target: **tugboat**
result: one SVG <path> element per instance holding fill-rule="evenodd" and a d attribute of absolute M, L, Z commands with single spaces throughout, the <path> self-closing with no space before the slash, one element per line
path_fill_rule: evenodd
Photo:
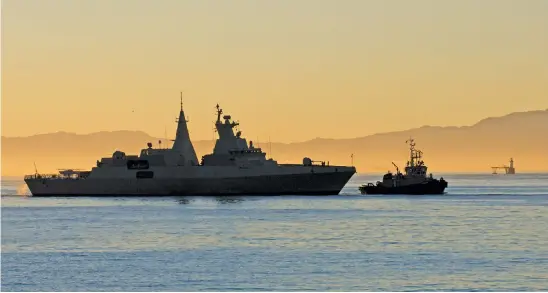
<path fill-rule="evenodd" d="M 410 144 L 410 158 L 405 169 L 405 175 L 400 172 L 398 166 L 392 162 L 392 163 L 396 168 L 396 174 L 392 174 L 390 171 L 383 176 L 383 182 L 377 181 L 376 185 L 370 183 L 359 187 L 361 194 L 410 194 L 414 195 L 435 194 L 443 194 L 448 184 L 442 177 L 439 180 L 434 178 L 431 173 L 427 177 L 427 167 L 422 159 L 422 151 L 415 149 L 415 143 L 413 139 L 405 141 Z"/>

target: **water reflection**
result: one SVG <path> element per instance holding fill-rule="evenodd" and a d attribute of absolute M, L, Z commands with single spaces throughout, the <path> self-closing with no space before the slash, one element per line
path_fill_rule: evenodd
<path fill-rule="evenodd" d="M 177 201 L 180 204 L 186 205 L 191 203 L 192 200 L 187 198 L 178 198 Z"/>
<path fill-rule="evenodd" d="M 217 198 L 216 196 L 216 201 L 221 204 L 229 204 L 240 203 L 244 201 L 244 199 L 243 197 L 231 196 L 218 196 Z"/>
<path fill-rule="evenodd" d="M 187 197 L 179 197 L 175 200 L 180 204 L 187 205 L 197 200 L 200 202 L 211 202 L 213 201 L 222 204 L 231 204 L 240 203 L 246 200 L 242 197 L 234 196 L 216 196 L 214 197 L 204 196 L 202 197 L 189 198 Z"/>

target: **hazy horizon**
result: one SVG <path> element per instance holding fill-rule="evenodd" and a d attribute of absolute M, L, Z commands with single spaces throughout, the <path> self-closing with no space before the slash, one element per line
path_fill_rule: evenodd
<path fill-rule="evenodd" d="M 352 163 L 349 155 L 354 154 L 353 163 L 360 173 L 380 173 L 392 168 L 391 161 L 403 167 L 408 156 L 408 147 L 404 142 L 410 137 L 415 138 L 418 148 L 424 151 L 425 161 L 432 172 L 490 172 L 490 167 L 507 164 L 510 157 L 514 157 L 516 172 L 545 172 L 548 167 L 548 157 L 545 147 L 548 143 L 548 136 L 538 135 L 531 135 L 531 133 L 548 133 L 548 110 L 513 113 L 499 117 L 487 117 L 471 126 L 457 127 L 424 127 L 398 132 L 382 133 L 350 139 L 334 139 L 310 140 L 293 143 L 258 141 L 252 137 L 244 135 L 249 141 L 253 140 L 256 147 L 261 147 L 266 154 L 281 163 L 300 163 L 303 157 L 308 157 L 329 162 L 333 165 L 348 165 Z M 130 154 L 137 154 L 150 141 L 154 147 L 159 147 L 158 141 L 165 138 L 151 136 L 143 131 L 116 131 L 80 135 L 72 133 L 60 132 L 27 137 L 2 137 L 2 174 L 7 175 L 33 172 L 35 161 L 41 171 L 55 172 L 56 168 L 90 168 L 98 158 L 111 156 L 113 151 L 117 149 Z M 191 139 L 198 157 L 210 153 L 215 141 Z M 163 142 L 162 147 L 172 146 Z"/>
<path fill-rule="evenodd" d="M 428 125 L 443 126 L 470 125 L 486 117 L 500 116 L 510 113 L 548 108 L 548 34 L 548 2 L 539 0 L 431 1 L 288 1 L 191 1 L 103 0 L 73 1 L 69 0 L 43 1 L 8 0 L 2 3 L 2 136 L 13 137 L 61 131 L 80 133 L 125 129 L 142 131 L 156 137 L 173 134 L 179 103 L 179 92 L 184 91 L 184 104 L 193 141 L 213 139 L 214 106 L 219 103 L 225 112 L 241 122 L 242 133 L 251 139 L 291 142 L 317 138 L 349 138 L 384 132 L 404 130 Z"/>

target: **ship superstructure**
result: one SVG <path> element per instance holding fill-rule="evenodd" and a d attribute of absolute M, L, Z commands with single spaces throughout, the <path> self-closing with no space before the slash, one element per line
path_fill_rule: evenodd
<path fill-rule="evenodd" d="M 254 146 L 252 140 L 248 144 L 241 131 L 234 132 L 234 128 L 239 125 L 230 115 L 221 116 L 224 111 L 217 105 L 217 120 L 215 124 L 218 136 L 212 153 L 204 155 L 199 162 L 191 141 L 181 100 L 176 137 L 171 148 L 153 148 L 151 143 L 137 155 L 129 155 L 119 150 L 115 151 L 112 156 L 97 161 L 95 167 L 88 171 L 65 170 L 54 175 L 34 174 L 25 176 L 25 180 L 33 196 L 86 195 L 92 196 L 109 195 L 229 195 L 241 194 L 256 195 L 283 195 L 287 194 L 316 195 L 337 195 L 357 170 L 352 166 L 330 166 L 324 162 L 318 163 L 308 158 L 304 158 L 302 164 L 280 164 L 272 159 L 266 159 L 266 155 L 261 149 Z"/>

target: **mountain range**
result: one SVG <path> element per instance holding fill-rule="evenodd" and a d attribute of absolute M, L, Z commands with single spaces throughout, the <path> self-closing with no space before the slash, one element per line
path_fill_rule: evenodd
<path fill-rule="evenodd" d="M 271 157 L 281 163 L 300 163 L 305 156 L 317 160 L 327 161 L 331 164 L 347 165 L 354 164 L 360 173 L 381 173 L 393 168 L 392 161 L 403 168 L 408 158 L 409 150 L 405 142 L 411 137 L 415 139 L 416 147 L 424 152 L 424 159 L 431 172 L 491 172 L 491 166 L 507 165 L 510 158 L 514 159 L 517 172 L 540 172 L 548 170 L 548 109 L 533 111 L 512 113 L 504 116 L 486 118 L 470 126 L 450 127 L 425 126 L 403 131 L 382 133 L 361 137 L 346 139 L 336 139 L 318 138 L 302 142 L 290 143 L 254 143 L 256 147 L 260 147 Z M 75 168 L 88 169 L 95 165 L 96 160 L 102 157 L 109 157 L 117 148 L 129 154 L 136 154 L 151 141 L 157 147 L 159 139 L 142 132 L 121 130 L 116 131 L 81 134 L 62 132 L 42 134 L 25 137 L 2 137 L 2 176 L 17 176 L 34 173 L 34 161 L 40 173 L 55 173 L 57 168 Z M 193 141 L 194 146 L 199 157 L 212 151 L 214 141 Z"/>

